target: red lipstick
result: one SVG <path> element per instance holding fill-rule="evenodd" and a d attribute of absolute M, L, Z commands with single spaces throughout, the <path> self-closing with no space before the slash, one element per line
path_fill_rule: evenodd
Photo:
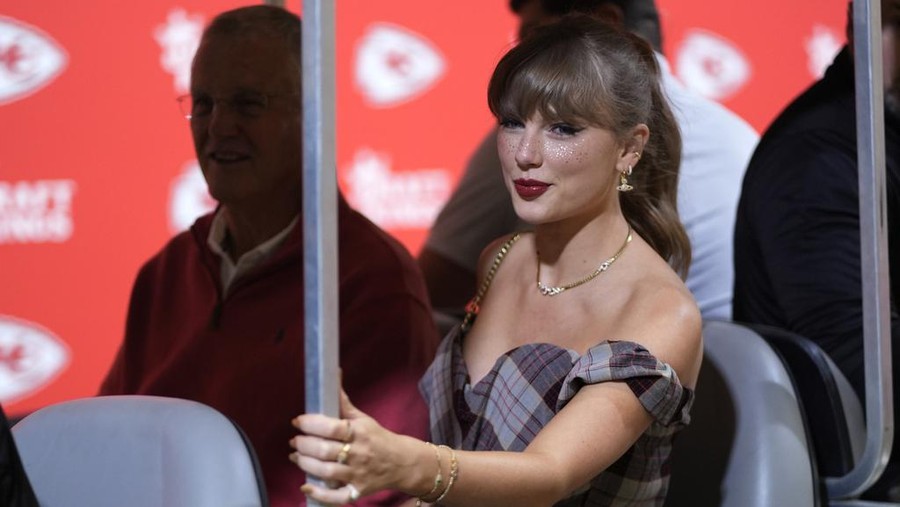
<path fill-rule="evenodd" d="M 516 179 L 514 181 L 515 189 L 520 197 L 526 200 L 531 200 L 535 199 L 547 191 L 550 185 L 549 184 L 538 180 L 526 179 Z"/>

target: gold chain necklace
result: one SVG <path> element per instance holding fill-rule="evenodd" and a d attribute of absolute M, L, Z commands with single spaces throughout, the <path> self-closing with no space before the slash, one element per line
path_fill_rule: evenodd
<path fill-rule="evenodd" d="M 629 224 L 627 235 L 625 241 L 619 249 L 613 256 L 601 263 L 599 267 L 587 276 L 575 282 L 561 286 L 550 286 L 543 284 L 540 280 L 540 256 L 537 251 L 537 260 L 538 264 L 536 277 L 537 283 L 537 287 L 541 294 L 545 296 L 555 296 L 567 290 L 584 284 L 592 280 L 608 269 L 620 256 L 632 239 L 632 230 Z"/>
<path fill-rule="evenodd" d="M 484 279 L 475 296 L 465 307 L 466 313 L 460 329 L 464 332 L 468 331 L 473 319 L 480 311 L 480 303 L 485 296 L 500 265 L 512 246 L 522 235 L 517 232 L 506 241 L 501 247 Z"/>

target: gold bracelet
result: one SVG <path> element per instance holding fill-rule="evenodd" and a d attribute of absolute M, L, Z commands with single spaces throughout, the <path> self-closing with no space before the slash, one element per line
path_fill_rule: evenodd
<path fill-rule="evenodd" d="M 437 465 L 437 472 L 434 481 L 433 489 L 427 493 L 417 498 L 416 507 L 421 507 L 423 499 L 432 495 L 439 490 L 438 489 L 443 481 L 440 453 L 438 447 L 430 442 L 425 442 L 433 448 L 436 457 Z"/>
<path fill-rule="evenodd" d="M 450 453 L 450 475 L 447 486 L 438 498 L 433 503 L 440 503 L 447 495 L 451 489 L 458 475 L 458 461 L 454 450 L 448 446 L 444 445 L 440 445 L 439 447 L 448 449 Z"/>

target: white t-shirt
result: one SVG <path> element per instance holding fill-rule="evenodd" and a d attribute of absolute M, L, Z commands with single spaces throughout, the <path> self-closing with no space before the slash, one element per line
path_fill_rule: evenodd
<path fill-rule="evenodd" d="M 744 172 L 759 138 L 758 133 L 745 121 L 723 106 L 688 89 L 673 75 L 665 58 L 657 53 L 662 76 L 661 82 L 681 131 L 683 144 L 678 193 L 679 214 L 692 244 L 692 261 L 686 284 L 693 294 L 704 318 L 730 319 L 733 285 L 733 233 L 737 206 Z M 486 137 L 471 157 L 457 187 L 430 230 L 426 243 L 427 248 L 474 272 L 481 252 L 491 241 L 503 235 L 530 227 L 516 216 L 502 178 L 494 128 Z"/>

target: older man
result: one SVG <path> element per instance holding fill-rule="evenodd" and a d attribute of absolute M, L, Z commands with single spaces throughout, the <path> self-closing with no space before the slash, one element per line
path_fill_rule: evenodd
<path fill-rule="evenodd" d="M 190 230 L 175 237 L 140 270 L 133 289 L 123 344 L 101 389 L 101 394 L 144 394 L 179 397 L 206 403 L 233 419 L 246 433 L 259 455 L 272 506 L 296 507 L 305 501 L 298 488 L 305 482 L 302 472 L 288 460 L 291 419 L 304 410 L 303 284 L 301 210 L 300 19 L 278 7 L 251 6 L 219 14 L 205 30 L 192 66 L 191 95 L 181 100 L 189 116 L 197 156 L 211 194 L 219 203 L 217 210 L 197 220 Z M 340 359 L 344 386 L 354 402 L 391 429 L 424 438 L 427 434 L 427 411 L 415 385 L 431 359 L 437 340 L 424 285 L 416 264 L 402 246 L 339 199 Z M 360 505 L 391 505 L 404 501 L 396 494 L 368 498 Z"/>

